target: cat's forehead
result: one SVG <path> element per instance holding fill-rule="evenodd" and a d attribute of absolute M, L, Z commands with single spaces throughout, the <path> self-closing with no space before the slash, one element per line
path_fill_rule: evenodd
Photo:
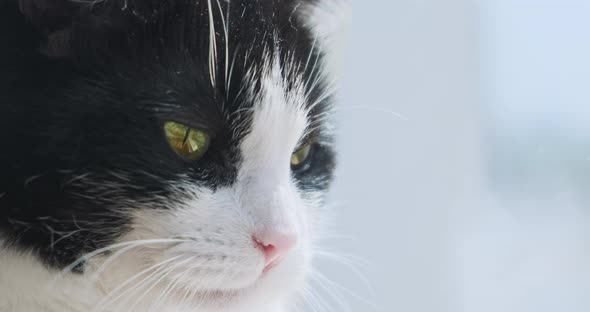
<path fill-rule="evenodd" d="M 202 0 L 198 1 L 156 0 L 113 0 L 109 1 L 98 1 L 80 8 L 70 27 L 65 29 L 70 56 L 88 63 L 100 63 L 104 66 L 120 66 L 122 62 L 132 67 L 160 65 L 164 68 L 183 70 L 192 70 L 199 73 L 199 78 L 205 78 L 216 87 L 222 87 L 217 82 L 230 76 L 230 72 L 236 76 L 244 76 L 246 72 L 260 70 L 267 62 L 269 54 L 279 53 L 284 61 L 303 62 L 312 53 L 316 41 L 296 13 L 305 1 L 280 0 L 220 1 Z"/>
<path fill-rule="evenodd" d="M 72 30 L 72 55 L 85 62 L 113 68 L 123 76 L 130 91 L 144 90 L 138 98 L 141 103 L 142 97 L 164 118 L 170 118 L 214 131 L 229 127 L 236 131 L 244 131 L 263 94 L 280 93 L 289 99 L 288 103 L 311 118 L 326 110 L 326 84 L 316 40 L 294 14 L 301 4 L 290 1 L 272 1 L 255 0 L 238 2 L 224 1 L 109 1 L 100 3 L 84 12 Z"/>

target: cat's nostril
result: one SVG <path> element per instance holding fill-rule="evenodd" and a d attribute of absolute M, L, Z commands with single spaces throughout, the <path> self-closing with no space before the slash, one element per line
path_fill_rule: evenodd
<path fill-rule="evenodd" d="M 277 232 L 266 232 L 254 236 L 253 238 L 258 247 L 264 252 L 265 260 L 265 271 L 269 270 L 280 262 L 286 255 L 296 244 L 297 240 L 296 234 L 289 234 Z"/>

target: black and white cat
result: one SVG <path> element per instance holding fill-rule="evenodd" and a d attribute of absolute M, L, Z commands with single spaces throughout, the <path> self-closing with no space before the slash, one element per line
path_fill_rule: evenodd
<path fill-rule="evenodd" d="M 297 296 L 304 290 L 314 244 L 320 227 L 322 201 L 334 173 L 334 155 L 330 116 L 333 82 L 329 69 L 328 29 L 316 24 L 337 17 L 340 0 L 110 0 L 100 1 L 34 0 L 2 1 L 0 13 L 0 84 L 0 311 L 173 311 L 280 312 L 297 310 Z"/>

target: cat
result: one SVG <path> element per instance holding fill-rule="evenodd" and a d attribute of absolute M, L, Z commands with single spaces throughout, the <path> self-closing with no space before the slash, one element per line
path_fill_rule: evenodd
<path fill-rule="evenodd" d="M 338 0 L 113 0 L 97 1 L 37 0 L 11 0 L 1 2 L 0 147 L 0 311 L 120 311 L 273 312 L 296 311 L 306 284 L 321 223 L 325 195 L 334 177 L 335 161 L 332 117 L 335 79 L 329 68 L 329 34 L 315 23 L 337 14 Z"/>

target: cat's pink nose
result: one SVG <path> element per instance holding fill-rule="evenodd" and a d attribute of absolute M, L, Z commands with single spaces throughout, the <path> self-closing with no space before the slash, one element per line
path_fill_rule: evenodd
<path fill-rule="evenodd" d="M 265 265 L 264 272 L 268 271 L 281 262 L 281 261 L 292 248 L 296 245 L 297 239 L 295 234 L 290 234 L 273 231 L 267 231 L 254 236 L 254 240 L 264 253 L 265 259 Z"/>

